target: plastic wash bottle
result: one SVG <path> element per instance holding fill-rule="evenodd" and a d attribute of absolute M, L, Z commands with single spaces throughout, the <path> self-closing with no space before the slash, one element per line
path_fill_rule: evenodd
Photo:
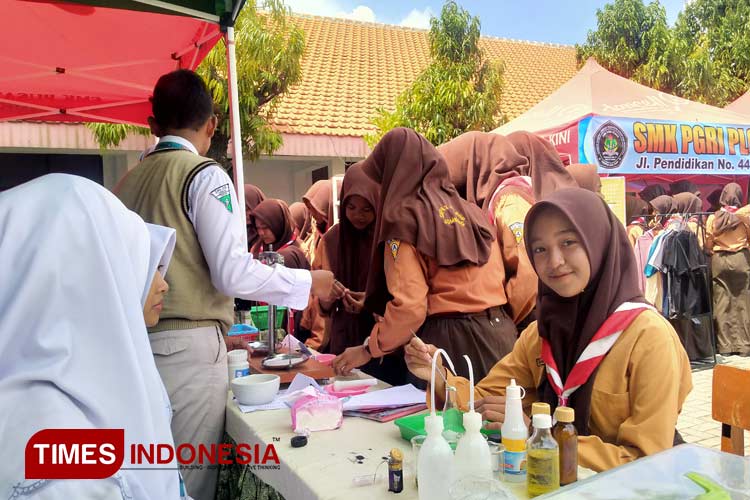
<path fill-rule="evenodd" d="M 505 448 L 504 480 L 510 482 L 522 482 L 526 481 L 527 444 L 528 430 L 523 417 L 522 400 L 524 393 L 522 387 L 516 385 L 515 379 L 511 379 L 510 385 L 506 387 L 505 418 L 501 428 L 502 442 Z"/>
<path fill-rule="evenodd" d="M 443 354 L 452 370 L 454 366 L 443 349 L 438 349 L 433 356 L 431 384 L 431 414 L 425 417 L 425 428 L 427 436 L 420 449 L 417 459 L 417 471 L 418 492 L 420 500 L 449 500 L 449 489 L 453 482 L 453 452 L 449 444 L 442 434 L 444 428 L 442 416 L 437 415 L 435 409 L 435 379 L 437 356 Z"/>
<path fill-rule="evenodd" d="M 473 368 L 469 356 L 463 355 L 469 367 L 470 385 L 470 395 L 469 412 L 463 414 L 463 424 L 465 432 L 458 442 L 455 454 L 455 481 L 471 476 L 480 477 L 484 479 L 492 479 L 492 467 L 490 450 L 487 442 L 480 432 L 482 424 L 482 416 L 474 411 L 474 385 Z"/>

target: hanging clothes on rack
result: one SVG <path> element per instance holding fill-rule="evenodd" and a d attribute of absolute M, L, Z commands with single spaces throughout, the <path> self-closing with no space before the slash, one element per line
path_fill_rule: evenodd
<path fill-rule="evenodd" d="M 714 332 L 712 318 L 712 310 L 709 266 L 707 258 L 703 251 L 696 231 L 698 218 L 688 212 L 681 214 L 670 214 L 663 230 L 658 229 L 645 232 L 636 242 L 636 259 L 644 262 L 642 257 L 646 244 L 651 240 L 643 273 L 645 280 L 644 295 L 670 322 L 676 330 L 692 362 L 714 357 Z M 653 214 L 658 217 L 662 214 Z"/>
<path fill-rule="evenodd" d="M 703 252 L 696 234 L 686 226 L 681 229 L 673 232 L 665 243 L 663 266 L 666 277 L 666 294 L 665 315 L 678 333 L 691 361 L 714 357 L 714 333 L 712 315 L 711 293 L 708 260 Z"/>

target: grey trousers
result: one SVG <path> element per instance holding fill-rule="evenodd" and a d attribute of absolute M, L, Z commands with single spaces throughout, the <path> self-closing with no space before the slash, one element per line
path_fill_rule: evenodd
<path fill-rule="evenodd" d="M 209 448 L 213 444 L 219 445 L 223 437 L 228 386 L 227 351 L 219 327 L 202 327 L 188 330 L 176 330 L 152 333 L 149 337 L 156 364 L 169 396 L 173 411 L 171 427 L 176 447 L 184 443 L 191 443 L 197 452 L 200 443 Z M 219 467 L 210 467 L 206 463 L 199 469 L 197 458 L 192 469 L 189 465 L 181 471 L 188 495 L 196 500 L 214 500 Z"/>

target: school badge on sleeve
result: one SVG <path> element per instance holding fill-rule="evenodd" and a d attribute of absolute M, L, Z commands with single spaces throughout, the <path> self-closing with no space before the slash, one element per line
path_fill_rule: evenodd
<path fill-rule="evenodd" d="M 517 244 L 520 244 L 523 238 L 523 230 L 524 226 L 523 222 L 515 222 L 509 226 L 510 229 L 513 233 L 515 237 Z"/>
<path fill-rule="evenodd" d="M 400 240 L 394 239 L 390 240 L 389 239 L 386 243 L 390 249 L 392 255 L 394 260 L 396 260 L 396 259 L 400 245 Z"/>
<path fill-rule="evenodd" d="M 233 213 L 233 206 L 232 208 L 230 185 L 226 184 L 222 186 L 211 191 L 210 194 L 224 205 L 227 210 L 231 213 Z"/>

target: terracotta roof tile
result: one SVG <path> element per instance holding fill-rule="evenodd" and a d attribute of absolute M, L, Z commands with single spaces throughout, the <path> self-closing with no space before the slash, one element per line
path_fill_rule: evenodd
<path fill-rule="evenodd" d="M 301 83 L 294 87 L 280 102 L 273 123 L 276 130 L 284 133 L 362 136 L 374 130 L 370 122 L 377 109 L 393 107 L 397 96 L 410 84 L 430 61 L 428 31 L 387 25 L 313 16 L 294 15 L 294 20 L 306 33 L 306 52 L 302 62 L 303 74 Z M 495 38 L 483 37 L 480 43 L 490 58 L 505 61 L 505 72 L 502 111 L 510 119 L 520 115 L 559 87 L 577 72 L 574 47 Z"/>

